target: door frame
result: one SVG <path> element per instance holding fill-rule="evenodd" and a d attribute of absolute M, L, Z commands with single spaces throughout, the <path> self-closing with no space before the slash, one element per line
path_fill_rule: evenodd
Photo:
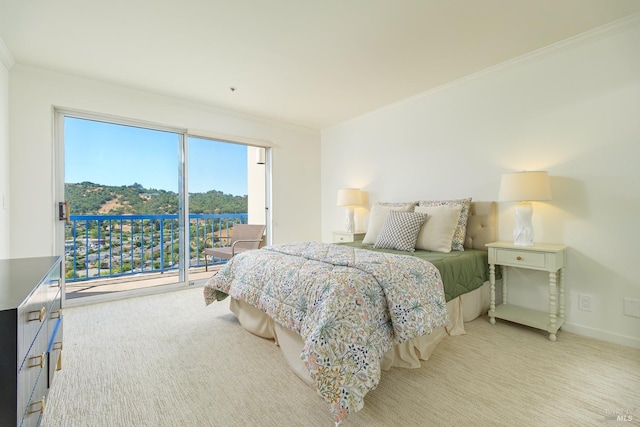
<path fill-rule="evenodd" d="M 107 294 L 66 300 L 66 295 L 62 296 L 64 306 L 74 306 L 102 302 L 187 288 L 194 285 L 202 286 L 204 282 L 197 283 L 189 280 L 189 269 L 190 249 L 188 236 L 189 226 L 188 167 L 188 138 L 192 137 L 257 147 L 265 149 L 265 204 L 266 244 L 271 244 L 272 240 L 271 189 L 272 165 L 272 144 L 267 141 L 227 135 L 204 131 L 196 131 L 183 128 L 160 125 L 156 123 L 61 107 L 53 107 L 53 136 L 54 142 L 52 191 L 55 205 L 54 212 L 58 212 L 58 202 L 64 201 L 65 173 L 64 118 L 70 117 L 173 133 L 180 134 L 179 165 L 179 191 L 183 192 L 179 200 L 179 214 L 182 212 L 179 235 L 182 243 L 180 247 L 179 278 L 177 283 L 123 291 Z M 55 218 L 55 224 L 53 228 L 53 253 L 64 254 L 65 234 L 65 223 Z"/>
<path fill-rule="evenodd" d="M 177 283 L 128 290 L 107 294 L 75 298 L 67 300 L 66 295 L 62 296 L 64 305 L 68 307 L 114 300 L 137 296 L 157 293 L 184 288 L 188 286 L 188 272 L 185 268 L 189 253 L 188 240 L 184 238 L 189 216 L 180 214 L 188 211 L 188 197 L 183 196 L 188 184 L 184 172 L 188 167 L 187 163 L 186 129 L 159 125 L 158 124 L 114 116 L 58 107 L 54 107 L 53 133 L 54 137 L 53 193 L 56 206 L 55 212 L 58 212 L 58 202 L 64 202 L 65 151 L 64 140 L 64 117 L 70 117 L 102 122 L 111 124 L 129 126 L 152 130 L 174 133 L 179 136 L 179 191 L 183 192 L 179 199 L 179 217 L 180 221 L 179 234 L 182 243 L 179 250 L 179 274 Z M 65 222 L 55 218 L 54 233 L 54 253 L 64 254 L 65 232 Z"/>

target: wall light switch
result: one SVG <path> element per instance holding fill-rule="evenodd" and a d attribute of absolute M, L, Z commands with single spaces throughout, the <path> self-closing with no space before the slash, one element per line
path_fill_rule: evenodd
<path fill-rule="evenodd" d="M 640 300 L 628 298 L 623 298 L 624 306 L 623 311 L 624 315 L 640 318 Z"/>

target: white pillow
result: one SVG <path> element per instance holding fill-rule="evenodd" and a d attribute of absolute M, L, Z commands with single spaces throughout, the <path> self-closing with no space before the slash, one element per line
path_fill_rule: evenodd
<path fill-rule="evenodd" d="M 452 241 L 454 233 L 456 229 L 463 206 L 459 205 L 443 205 L 439 206 L 417 206 L 414 211 L 428 214 L 427 218 L 421 228 L 415 245 L 416 249 L 420 249 L 438 252 L 449 253 L 452 249 Z"/>
<path fill-rule="evenodd" d="M 430 207 L 434 206 L 451 205 L 459 205 L 463 206 L 452 240 L 452 250 L 457 251 L 464 251 L 464 246 L 466 235 L 466 230 L 470 208 L 472 198 L 470 196 L 469 198 L 453 200 L 428 200 L 430 201 L 423 200 L 419 201 L 419 206 L 426 206 Z"/>
<path fill-rule="evenodd" d="M 414 208 L 414 204 L 409 204 L 401 206 L 385 206 L 381 204 L 376 204 L 372 206 L 369 218 L 368 228 L 362 243 L 365 244 L 375 244 L 378 237 L 383 226 L 389 211 L 391 210 L 405 212 L 411 212 Z"/>

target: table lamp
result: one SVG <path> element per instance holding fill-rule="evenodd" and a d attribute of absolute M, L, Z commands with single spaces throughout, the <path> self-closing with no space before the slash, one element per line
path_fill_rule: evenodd
<path fill-rule="evenodd" d="M 511 173 L 502 175 L 499 194 L 499 201 L 518 201 L 515 211 L 514 245 L 521 246 L 533 246 L 533 234 L 532 219 L 533 209 L 531 201 L 538 201 L 551 200 L 551 195 L 549 179 L 546 171 L 522 171 L 524 172 Z"/>

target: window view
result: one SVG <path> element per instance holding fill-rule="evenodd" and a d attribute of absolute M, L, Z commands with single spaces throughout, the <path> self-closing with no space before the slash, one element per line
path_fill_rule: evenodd
<path fill-rule="evenodd" d="M 180 157 L 182 134 L 70 117 L 64 117 L 65 198 L 69 204 L 70 217 L 65 229 L 65 271 L 68 299 L 180 282 L 181 256 L 186 257 L 183 269 L 189 268 L 189 281 L 210 277 L 210 269 L 226 261 L 205 256 L 205 248 L 227 243 L 221 236 L 229 236 L 235 223 L 248 223 L 248 151 L 253 147 L 195 138 L 188 138 L 188 198 L 189 208 L 188 229 L 181 234 L 182 195 L 180 191 L 182 170 Z M 186 246 L 180 239 L 188 239 Z M 264 178 L 259 185 L 264 186 Z"/>
<path fill-rule="evenodd" d="M 188 175 L 189 197 L 189 221 L 190 267 L 205 266 L 205 272 L 212 265 L 223 263 L 225 260 L 206 254 L 205 249 L 228 244 L 235 224 L 248 222 L 248 189 L 247 146 L 191 137 L 188 139 L 189 151 L 189 171 Z"/>

